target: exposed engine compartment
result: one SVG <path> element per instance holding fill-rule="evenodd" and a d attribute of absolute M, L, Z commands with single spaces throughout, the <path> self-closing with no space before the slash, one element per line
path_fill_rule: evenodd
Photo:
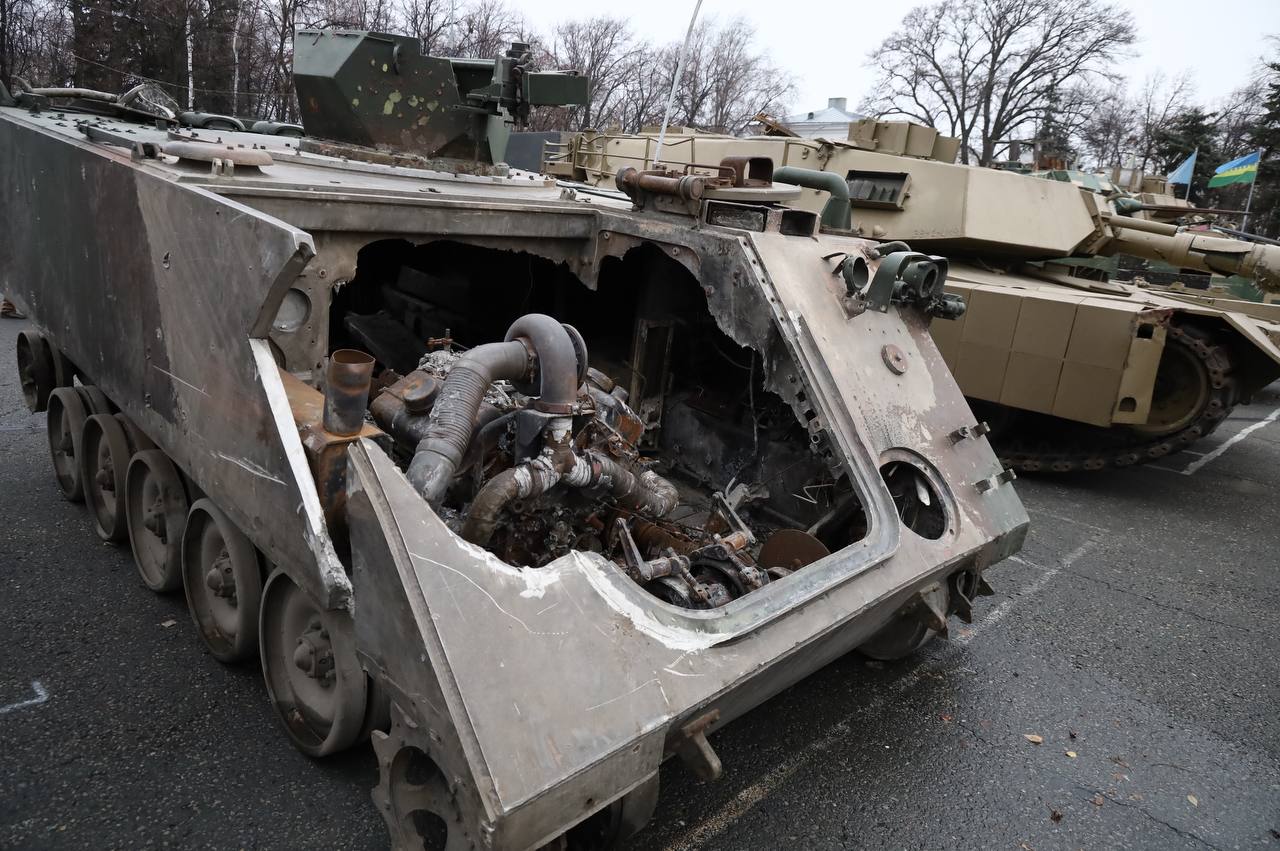
<path fill-rule="evenodd" d="M 656 596 L 682 608 L 712 608 L 726 604 L 861 538 L 867 532 L 860 501 L 843 475 L 832 475 L 792 410 L 766 388 L 764 359 L 753 350 L 735 345 L 716 325 L 691 274 L 657 253 L 638 252 L 602 271 L 600 288 L 592 292 L 542 258 L 441 243 L 413 247 L 398 243 L 370 246 L 361 256 L 361 273 L 335 301 L 331 331 L 334 346 L 345 343 L 372 351 L 381 366 L 369 408 L 374 421 L 394 440 L 393 456 L 417 490 L 457 535 L 516 566 L 539 567 L 574 550 L 597 551 Z M 501 280 L 513 263 L 528 282 L 518 308 L 547 308 L 517 315 L 502 334 L 494 334 L 495 319 L 514 313 L 506 290 L 485 291 L 485 281 Z"/>

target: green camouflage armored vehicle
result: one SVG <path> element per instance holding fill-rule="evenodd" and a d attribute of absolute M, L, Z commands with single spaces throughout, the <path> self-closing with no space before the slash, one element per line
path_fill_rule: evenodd
<path fill-rule="evenodd" d="M 396 848 L 513 849 L 611 848 L 656 816 L 659 765 L 673 756 L 707 779 L 723 770 L 708 734 L 854 647 L 881 659 L 905 655 L 947 629 L 949 615 L 969 617 L 986 569 L 1020 548 L 1028 518 L 927 329 L 961 307 L 943 293 L 945 260 L 820 227 L 794 187 L 773 183 L 770 162 L 727 158 L 714 176 L 627 175 L 617 198 L 562 190 L 553 179 L 502 165 L 503 134 L 531 107 L 582 96 L 580 76 L 534 72 L 521 45 L 490 62 L 423 57 L 413 39 L 359 32 L 302 30 L 296 35 L 296 82 L 307 138 L 181 129 L 164 103 L 83 92 L 0 92 L 0 284 L 32 318 L 17 347 L 22 384 L 31 409 L 46 411 L 54 478 L 67 499 L 86 503 L 101 538 L 131 548 L 143 584 L 161 594 L 184 589 L 194 625 L 220 662 L 257 660 L 283 730 L 303 752 L 322 757 L 372 737 L 381 773 L 375 797 Z M 832 255 L 868 277 L 868 311 L 829 272 Z"/>
<path fill-rule="evenodd" d="M 1178 292 L 1156 291 L 1107 280 L 1104 272 L 1069 259 L 1124 254 L 1224 275 L 1244 275 L 1266 290 L 1280 290 L 1280 247 L 1140 217 L 1138 207 L 1114 203 L 1086 186 L 954 164 L 959 142 L 917 124 L 868 120 L 852 124 L 848 140 L 830 141 L 766 136 L 741 139 L 678 130 L 660 151 L 664 167 L 709 174 L 701 165 L 732 156 L 767 156 L 775 165 L 774 180 L 802 187 L 793 207 L 821 213 L 825 233 L 852 235 L 947 255 L 950 262 L 947 291 L 964 297 L 969 310 L 955 322 L 933 322 L 932 334 L 966 396 L 993 429 L 991 438 L 1005 463 L 1020 470 L 1098 470 L 1151 461 L 1187 447 L 1216 428 L 1236 405 L 1280 376 L 1280 307 Z M 655 136 L 584 133 L 548 153 L 547 172 L 605 188 L 622 168 L 651 169 L 656 145 Z M 837 256 L 828 261 L 832 275 L 849 269 L 849 260 Z"/>

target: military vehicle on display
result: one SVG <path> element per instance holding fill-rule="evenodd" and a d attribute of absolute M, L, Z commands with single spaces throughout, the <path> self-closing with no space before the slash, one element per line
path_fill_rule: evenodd
<path fill-rule="evenodd" d="M 1274 246 L 1280 242 L 1239 230 L 1244 211 L 1198 207 L 1172 193 L 1166 178 L 1116 166 L 1110 175 L 1060 169 L 1030 173 L 1034 177 L 1069 182 L 1104 196 L 1119 213 L 1137 218 L 1176 224 L 1186 233 L 1202 233 L 1209 236 L 1224 236 Z M 1266 303 L 1268 295 L 1275 296 L 1277 291 L 1266 293 L 1240 275 L 1222 275 L 1205 269 L 1181 268 L 1159 260 L 1145 259 L 1125 254 L 1110 256 L 1072 257 L 1061 261 L 1079 270 L 1089 267 L 1103 271 L 1109 279 L 1161 290 L 1170 290 L 1190 298 L 1223 298 L 1234 301 L 1230 308 L 1268 322 L 1277 316 L 1270 308 L 1255 309 L 1254 304 Z"/>
<path fill-rule="evenodd" d="M 927 330 L 963 308 L 944 292 L 946 260 L 822 227 L 794 187 L 773 183 L 769 160 L 726 158 L 713 176 L 627 172 L 620 197 L 562 190 L 553 179 L 502 165 L 504 134 L 534 106 L 580 100 L 586 81 L 571 74 L 533 72 L 523 45 L 490 62 L 424 57 L 413 39 L 362 32 L 299 31 L 294 75 L 307 138 L 181 130 L 161 97 L 19 91 L 0 108 L 0 283 L 32 317 L 17 346 L 23 392 L 32 411 L 45 411 L 55 481 L 68 500 L 86 502 L 101 538 L 130 546 L 144 585 L 157 592 L 184 590 L 197 631 L 218 661 L 259 658 L 271 703 L 296 747 L 320 757 L 372 737 L 381 772 L 374 796 L 396 848 L 507 849 L 611 847 L 655 816 L 659 764 L 674 755 L 706 779 L 722 772 L 708 734 L 853 648 L 886 659 L 914 651 L 987 592 L 983 571 L 1021 547 L 1028 517 Z"/>
<path fill-rule="evenodd" d="M 1023 471 L 1099 470 L 1151 461 L 1185 448 L 1215 429 L 1239 403 L 1280 376 L 1280 308 L 1266 304 L 1144 288 L 1109 280 L 1105 272 L 1078 259 L 1123 254 L 1224 275 L 1244 275 L 1266 290 L 1280 290 L 1280 247 L 1141 217 L 1141 205 L 1113 202 L 1091 188 L 954 163 L 960 142 L 919 124 L 866 120 L 852 123 L 848 140 L 832 141 L 769 136 L 738 138 L 678 130 L 663 140 L 662 166 L 693 174 L 713 174 L 724 157 L 757 156 L 774 162 L 773 181 L 801 187 L 801 196 L 787 206 L 819 213 L 827 232 L 910 244 L 912 249 L 948 256 L 947 291 L 964 297 L 969 310 L 954 322 L 933 322 L 932 334 L 966 396 L 992 430 L 990 437 L 1005 464 Z M 567 181 L 610 189 L 621 169 L 651 169 L 657 146 L 656 133 L 626 135 L 586 132 L 546 151 L 545 170 Z M 831 273 L 846 280 L 852 290 L 863 271 L 838 254 L 828 261 Z"/>

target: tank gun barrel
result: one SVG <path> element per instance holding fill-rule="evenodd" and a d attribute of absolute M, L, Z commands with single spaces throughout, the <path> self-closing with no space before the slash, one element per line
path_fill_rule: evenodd
<path fill-rule="evenodd" d="M 1101 252 L 1108 255 L 1124 253 L 1151 260 L 1159 260 L 1179 267 L 1194 268 L 1224 275 L 1240 275 L 1254 280 L 1261 290 L 1280 293 L 1280 246 L 1249 242 L 1228 237 L 1184 230 L 1170 224 L 1112 215 L 1103 215 L 1103 222 L 1116 230 L 1115 236 L 1105 244 Z"/>

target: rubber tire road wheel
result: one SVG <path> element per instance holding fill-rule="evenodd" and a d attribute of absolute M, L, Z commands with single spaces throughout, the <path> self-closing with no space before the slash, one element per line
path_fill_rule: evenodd
<path fill-rule="evenodd" d="M 90 414 L 114 414 L 114 409 L 106 395 L 97 387 L 93 385 L 83 385 L 76 388 L 80 394 Z"/>
<path fill-rule="evenodd" d="M 54 374 L 54 366 L 48 344 L 41 335 L 33 331 L 25 330 L 19 333 L 16 343 L 16 359 L 24 400 L 29 410 L 33 413 L 46 411 L 50 394 L 55 387 Z"/>
<path fill-rule="evenodd" d="M 143 432 L 123 413 L 117 413 L 113 415 L 123 428 L 127 438 L 131 454 L 148 449 L 155 449 L 159 447 Z"/>
<path fill-rule="evenodd" d="M 896 618 L 856 649 L 865 656 L 880 661 L 894 661 L 907 657 L 923 647 L 936 637 L 937 633 L 911 614 Z"/>
<path fill-rule="evenodd" d="M 279 568 L 269 577 L 264 591 L 259 628 L 259 646 L 265 683 L 273 706 L 293 744 L 306 755 L 319 757 L 340 751 L 359 741 L 365 725 L 368 680 L 356 657 L 353 621 L 346 611 L 322 609 Z M 329 676 L 313 676 L 315 672 L 328 670 Z"/>
<path fill-rule="evenodd" d="M 50 394 L 46 423 L 46 428 L 56 482 L 63 496 L 71 502 L 82 502 L 83 493 L 79 460 L 84 423 L 87 418 L 87 412 L 79 394 L 73 388 L 57 388 Z"/>
<path fill-rule="evenodd" d="M 178 471 L 162 450 L 152 449 L 136 453 L 129 464 L 125 490 L 129 536 L 136 564 L 144 584 L 153 591 L 160 593 L 176 590 L 182 583 L 182 534 L 189 508 L 188 500 Z"/>
<path fill-rule="evenodd" d="M 105 542 L 120 543 L 128 539 L 128 527 L 124 499 L 127 470 L 132 456 L 124 429 L 113 416 L 106 414 L 93 414 L 86 420 L 81 440 L 80 473 L 84 498 L 94 519 L 95 531 Z"/>
<path fill-rule="evenodd" d="M 46 337 L 44 341 L 49 353 L 54 369 L 54 386 L 59 387 L 72 387 L 78 371 L 74 364 Z"/>
<path fill-rule="evenodd" d="M 211 500 L 202 497 L 193 504 L 188 514 L 183 534 L 182 553 L 183 582 L 189 609 L 197 630 L 212 655 L 221 662 L 232 663 L 254 656 L 257 650 L 260 609 L 263 589 L 262 574 L 257 550 L 252 543 Z"/>

